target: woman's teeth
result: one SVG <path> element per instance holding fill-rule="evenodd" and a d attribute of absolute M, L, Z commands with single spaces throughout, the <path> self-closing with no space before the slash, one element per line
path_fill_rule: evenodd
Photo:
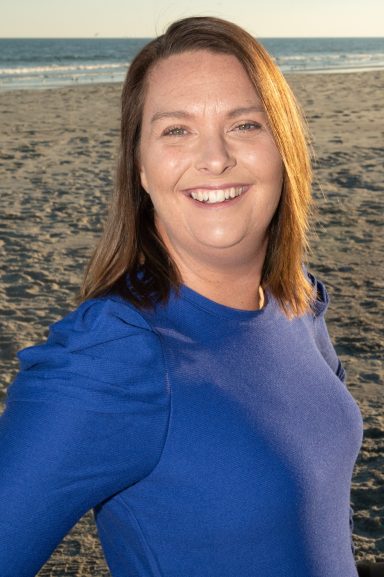
<path fill-rule="evenodd" d="M 220 203 L 226 200 L 231 199 L 241 195 L 245 191 L 246 187 L 242 187 L 234 187 L 223 189 L 207 190 L 209 189 L 194 190 L 196 191 L 191 192 L 191 197 L 196 200 L 201 202 L 210 203 Z"/>

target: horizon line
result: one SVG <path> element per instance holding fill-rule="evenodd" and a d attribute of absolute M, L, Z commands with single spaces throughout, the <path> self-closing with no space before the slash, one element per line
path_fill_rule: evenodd
<path fill-rule="evenodd" d="M 96 35 L 92 36 L 0 36 L 0 40 L 99 40 L 116 40 L 120 39 L 124 40 L 129 39 L 145 40 L 157 38 L 157 36 L 103 36 Z M 267 39 L 354 39 L 358 38 L 365 39 L 384 39 L 384 36 L 368 36 L 364 35 L 352 36 L 335 36 L 337 35 L 329 36 L 297 36 L 293 35 L 289 36 L 274 36 L 258 36 L 254 38 Z"/>

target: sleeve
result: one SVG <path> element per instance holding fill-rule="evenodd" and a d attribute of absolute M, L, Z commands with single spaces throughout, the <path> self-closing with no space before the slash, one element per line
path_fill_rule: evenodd
<path fill-rule="evenodd" d="M 52 326 L 46 343 L 19 352 L 20 371 L 9 389 L 4 413 L 0 419 L 0 576 L 5 577 L 33 577 L 39 570 L 65 535 L 85 512 L 115 493 L 137 482 L 149 474 L 159 460 L 167 433 L 169 410 L 169 394 L 166 383 L 163 359 L 159 338 L 136 311 L 127 304 L 109 299 L 95 299 L 82 304 L 76 311 Z"/>
<path fill-rule="evenodd" d="M 312 284 L 316 289 L 317 295 L 317 299 L 314 306 L 314 323 L 315 339 L 318 347 L 322 355 L 330 367 L 344 384 L 346 384 L 346 374 L 341 362 L 337 355 L 329 335 L 325 319 L 325 314 L 330 302 L 330 298 L 324 284 L 313 275 L 307 272 L 309 278 Z M 353 541 L 353 530 L 354 526 L 353 521 L 353 510 L 350 505 L 349 514 L 349 522 L 351 538 L 351 545 L 352 553 L 355 554 L 355 549 Z"/>
<path fill-rule="evenodd" d="M 343 383 L 345 384 L 346 380 L 346 376 L 345 371 L 339 358 L 338 357 L 329 335 L 325 319 L 325 313 L 328 308 L 330 300 L 329 296 L 324 284 L 308 272 L 308 276 L 317 293 L 317 298 L 314 304 L 313 311 L 315 340 L 318 348 L 326 362 Z"/>

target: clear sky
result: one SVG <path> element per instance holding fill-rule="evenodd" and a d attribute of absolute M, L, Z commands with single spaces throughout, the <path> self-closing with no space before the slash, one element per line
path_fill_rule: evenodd
<path fill-rule="evenodd" d="M 6 38 L 13 37 L 152 37 L 163 32 L 169 22 L 182 17 L 194 15 L 212 15 L 222 17 L 236 22 L 258 37 L 371 36 L 383 36 L 384 10 L 384 0 L 0 0 L 0 37 Z"/>

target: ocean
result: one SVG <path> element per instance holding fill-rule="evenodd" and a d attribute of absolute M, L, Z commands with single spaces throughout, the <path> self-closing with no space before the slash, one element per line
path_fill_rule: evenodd
<path fill-rule="evenodd" d="M 148 42 L 148 38 L 125 38 L 112 39 L 94 38 L 92 39 L 0 39 L 0 91 L 18 89 L 35 89 L 77 84 L 113 82 L 121 82 L 124 78 L 129 63 L 142 46 Z M 340 72 L 384 68 L 384 38 L 268 38 L 259 40 L 274 58 L 283 72 Z"/>

